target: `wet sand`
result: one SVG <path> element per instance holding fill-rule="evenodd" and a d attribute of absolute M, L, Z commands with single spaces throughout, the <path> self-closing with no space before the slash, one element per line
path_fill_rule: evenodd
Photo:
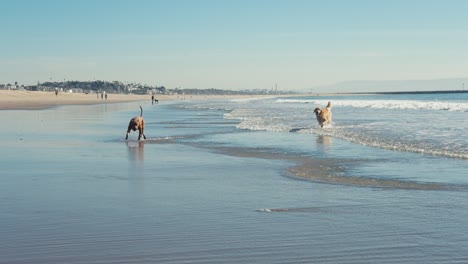
<path fill-rule="evenodd" d="M 129 142 L 124 140 L 128 119 L 136 113 L 141 102 L 53 107 L 40 111 L 3 111 L 0 121 L 10 124 L 0 131 L 1 156 L 0 213 L 0 263 L 71 263 L 279 263 L 465 263 L 467 259 L 468 235 L 465 229 L 468 212 L 466 202 L 468 194 L 465 190 L 426 188 L 424 183 L 402 188 L 394 181 L 364 182 L 365 177 L 390 173 L 396 181 L 395 167 L 415 167 L 408 174 L 416 177 L 422 165 L 438 164 L 435 160 L 412 153 L 398 155 L 394 159 L 389 151 L 357 146 L 340 140 L 299 133 L 272 133 L 237 129 L 234 121 L 223 119 L 224 113 L 216 108 L 187 108 L 185 102 L 164 102 L 154 107 L 148 99 L 144 105 L 148 140 L 137 142 L 135 133 L 131 134 Z M 447 167 L 438 166 L 439 170 L 452 175 L 446 167 L 465 168 L 464 161 L 444 160 Z M 344 176 L 355 177 L 353 182 L 346 181 Z M 336 176 L 326 179 L 324 174 Z"/>

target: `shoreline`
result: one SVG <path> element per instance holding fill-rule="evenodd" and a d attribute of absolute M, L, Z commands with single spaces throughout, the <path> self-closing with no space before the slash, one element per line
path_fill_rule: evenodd
<path fill-rule="evenodd" d="M 119 103 L 139 101 L 146 101 L 151 102 L 151 95 L 119 94 L 108 94 L 108 98 L 103 100 L 95 94 L 71 93 L 61 92 L 56 96 L 54 92 L 30 91 L 6 90 L 0 90 L 0 110 L 42 110 L 58 106 L 67 105 L 87 105 L 100 104 Z M 232 98 L 277 97 L 278 95 L 160 95 L 158 94 L 154 96 L 158 101 L 187 100 L 204 100 L 209 99 Z M 281 96 L 289 96 L 287 95 L 279 95 Z"/>
<path fill-rule="evenodd" d="M 389 95 L 410 94 L 437 94 L 458 93 L 468 93 L 468 90 L 430 90 L 426 91 L 396 91 L 376 92 L 348 92 L 336 93 L 336 95 Z"/>
<path fill-rule="evenodd" d="M 108 94 L 108 99 L 102 99 L 95 93 L 86 94 L 82 93 L 75 93 L 61 92 L 56 96 L 54 92 L 33 91 L 21 90 L 0 90 L 0 110 L 42 110 L 58 106 L 67 105 L 89 105 L 98 104 L 119 103 L 151 100 L 151 94 L 140 95 L 132 94 Z M 293 96 L 297 97 L 308 96 L 324 97 L 328 96 L 353 95 L 375 95 L 398 94 L 421 94 L 444 93 L 468 93 L 466 90 L 448 90 L 446 91 L 408 91 L 386 92 L 363 92 L 341 93 L 305 93 L 291 94 L 269 95 L 262 94 L 256 95 L 166 95 L 156 94 L 154 98 L 160 101 L 185 100 L 198 100 L 217 99 L 258 98 L 287 97 Z"/>

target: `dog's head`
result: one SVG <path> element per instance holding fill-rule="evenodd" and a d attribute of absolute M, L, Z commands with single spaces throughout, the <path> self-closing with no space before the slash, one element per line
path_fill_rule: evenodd
<path fill-rule="evenodd" d="M 317 108 L 315 108 L 313 113 L 317 115 L 315 116 L 319 116 L 321 114 L 322 110 L 322 108 L 321 110 L 318 106 Z"/>
<path fill-rule="evenodd" d="M 128 128 L 129 132 L 131 130 L 136 131 L 138 129 L 138 125 L 135 121 L 135 119 L 131 119 L 129 123 Z"/>

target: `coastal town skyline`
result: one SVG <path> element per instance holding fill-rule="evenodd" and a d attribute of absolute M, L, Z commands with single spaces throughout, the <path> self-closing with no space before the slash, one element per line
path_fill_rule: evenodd
<path fill-rule="evenodd" d="M 468 38 L 466 24 L 468 19 L 463 13 L 468 5 L 466 1 L 393 1 L 388 3 L 367 1 L 328 1 L 324 3 L 316 1 L 243 1 L 228 2 L 208 1 L 85 1 L 71 2 L 26 1 L 0 2 L 3 18 L 10 22 L 0 25 L 1 34 L 8 37 L 0 43 L 0 84 L 19 83 L 30 85 L 45 81 L 98 80 L 132 82 L 183 88 L 256 89 L 272 89 L 275 85 L 284 90 L 308 91 L 320 87 L 330 87 L 340 93 L 339 83 L 359 80 L 372 81 L 462 79 L 467 77 L 468 55 L 464 44 Z"/>

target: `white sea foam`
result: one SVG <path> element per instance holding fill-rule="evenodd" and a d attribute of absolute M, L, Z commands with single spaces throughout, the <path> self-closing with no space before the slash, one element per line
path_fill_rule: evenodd
<path fill-rule="evenodd" d="M 468 159 L 468 151 L 466 144 L 458 148 L 449 142 L 442 142 L 428 143 L 426 136 L 424 140 L 416 141 L 412 141 L 411 139 L 399 138 L 390 138 L 385 135 L 383 136 L 370 134 L 367 134 L 361 130 L 355 131 L 347 127 L 338 127 L 332 130 L 323 130 L 319 129 L 303 130 L 307 133 L 314 133 L 320 135 L 328 136 L 367 146 L 388 149 L 392 150 L 425 154 L 455 158 Z"/>
<path fill-rule="evenodd" d="M 245 130 L 286 133 L 291 132 L 328 136 L 367 146 L 406 152 L 421 153 L 439 156 L 468 159 L 468 142 L 465 135 L 468 128 L 468 120 L 466 114 L 468 110 L 468 100 L 462 96 L 451 95 L 449 99 L 437 101 L 424 96 L 392 97 L 367 98 L 347 97 L 325 98 L 321 99 L 311 98 L 280 99 L 276 98 L 247 98 L 197 105 L 197 107 L 225 111 L 224 118 L 238 121 L 237 128 Z M 332 101 L 333 120 L 332 125 L 323 129 L 318 125 L 315 116 L 312 112 L 316 106 L 325 106 L 328 101 Z M 349 108 L 353 108 L 351 113 Z"/>
<path fill-rule="evenodd" d="M 423 110 L 442 110 L 449 111 L 468 112 L 468 103 L 458 102 L 434 101 L 427 101 L 405 100 L 332 100 L 332 106 L 344 107 L 367 108 L 382 109 Z M 308 103 L 320 106 L 325 106 L 328 102 L 328 100 L 299 99 L 278 99 L 275 103 L 280 103 L 301 104 Z"/>
<path fill-rule="evenodd" d="M 333 109 L 334 117 L 332 126 L 322 129 L 318 126 L 311 109 L 317 105 L 325 106 L 328 100 L 316 100 L 278 99 L 263 102 L 259 104 L 245 104 L 233 106 L 231 111 L 225 114 L 225 119 L 234 119 L 240 121 L 236 128 L 256 131 L 291 132 L 315 134 L 328 136 L 367 146 L 407 152 L 421 153 L 439 156 L 468 159 L 468 145 L 465 134 L 468 124 L 464 111 L 468 111 L 468 103 L 407 100 L 332 100 L 332 104 L 338 108 Z M 350 115 L 344 107 L 352 107 L 361 109 L 358 115 Z M 394 112 L 402 109 L 413 109 L 416 111 Z M 388 110 L 375 112 L 375 109 Z"/>
<path fill-rule="evenodd" d="M 266 98 L 260 97 L 252 97 L 250 98 L 240 98 L 232 99 L 229 101 L 234 102 L 241 103 L 255 101 L 262 100 Z"/>

